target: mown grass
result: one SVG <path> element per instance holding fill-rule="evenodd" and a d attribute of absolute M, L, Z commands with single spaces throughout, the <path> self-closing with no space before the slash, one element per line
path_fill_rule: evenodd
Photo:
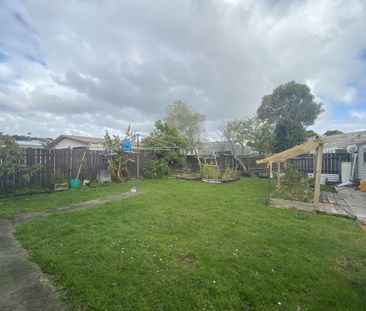
<path fill-rule="evenodd" d="M 83 187 L 75 189 L 70 189 L 60 192 L 27 195 L 5 198 L 0 198 L 0 217 L 11 217 L 21 213 L 36 211 L 65 206 L 69 204 L 95 199 L 109 195 L 127 191 L 131 189 L 131 187 L 135 186 L 135 183 L 131 182 L 130 183 L 116 184 L 107 184 L 90 187 Z"/>
<path fill-rule="evenodd" d="M 365 234 L 355 222 L 343 218 L 270 208 L 264 205 L 267 188 L 267 181 L 248 179 L 232 184 L 218 185 L 169 179 L 142 183 L 143 193 L 138 196 L 86 210 L 56 215 L 30 222 L 17 228 L 17 236 L 43 270 L 57 283 L 70 307 L 75 310 L 296 310 L 298 306 L 302 310 L 365 310 L 366 300 L 366 245 Z"/>

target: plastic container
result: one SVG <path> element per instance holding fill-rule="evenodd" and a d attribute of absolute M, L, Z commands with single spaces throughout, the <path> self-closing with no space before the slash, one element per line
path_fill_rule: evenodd
<path fill-rule="evenodd" d="M 78 179 L 70 179 L 68 183 L 69 188 L 79 188 L 81 184 L 81 181 Z"/>
<path fill-rule="evenodd" d="M 362 192 L 366 192 L 366 180 L 361 180 L 360 183 L 360 189 Z"/>

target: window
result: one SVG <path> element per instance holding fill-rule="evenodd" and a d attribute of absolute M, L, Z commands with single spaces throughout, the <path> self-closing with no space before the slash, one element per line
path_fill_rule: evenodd
<path fill-rule="evenodd" d="M 363 150 L 363 161 L 366 162 L 366 147 L 364 147 Z"/>

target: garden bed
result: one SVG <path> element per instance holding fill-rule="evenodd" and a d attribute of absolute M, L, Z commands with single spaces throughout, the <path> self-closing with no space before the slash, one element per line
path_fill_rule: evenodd
<path fill-rule="evenodd" d="M 180 179 L 194 181 L 202 181 L 202 182 L 218 184 L 225 183 L 232 183 L 240 180 L 240 177 L 231 178 L 221 179 L 217 179 L 205 178 L 194 176 L 178 176 L 175 178 Z"/>
<path fill-rule="evenodd" d="M 291 209 L 307 211 L 318 211 L 318 210 L 315 204 L 306 202 L 288 200 L 270 197 L 269 200 L 268 205 L 274 207 L 278 207 L 286 209 Z"/>
<path fill-rule="evenodd" d="M 335 216 L 353 219 L 356 219 L 354 215 L 348 211 L 343 207 L 337 204 L 324 203 L 320 202 L 318 206 L 311 202 L 305 202 L 289 200 L 281 199 L 270 197 L 268 204 L 269 206 L 278 208 L 287 209 L 298 210 L 302 211 L 313 212 Z"/>
<path fill-rule="evenodd" d="M 203 182 L 219 184 L 226 183 L 232 183 L 240 180 L 240 178 L 238 177 L 234 178 L 222 179 L 214 179 L 202 178 L 202 180 Z"/>
<path fill-rule="evenodd" d="M 194 181 L 201 181 L 202 179 L 202 178 L 198 176 L 185 175 L 183 176 L 178 176 L 175 178 L 180 179 Z"/>

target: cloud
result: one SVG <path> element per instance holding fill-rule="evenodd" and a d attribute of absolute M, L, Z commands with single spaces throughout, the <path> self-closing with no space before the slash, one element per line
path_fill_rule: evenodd
<path fill-rule="evenodd" d="M 349 114 L 351 118 L 358 119 L 360 121 L 361 121 L 365 122 L 364 124 L 365 124 L 364 126 L 366 127 L 366 113 L 366 109 L 364 110 L 351 110 Z"/>
<path fill-rule="evenodd" d="M 270 93 L 278 85 L 292 80 L 309 84 L 317 97 L 327 99 L 326 111 L 323 116 L 341 123 L 338 127 L 346 127 L 352 116 L 346 113 L 343 120 L 334 115 L 333 107 L 343 106 L 352 109 L 366 105 L 362 90 L 366 85 L 366 40 L 364 34 L 366 30 L 366 1 L 314 1 L 159 1 L 147 2 L 133 1 L 125 2 L 71 1 L 53 2 L 37 0 L 30 3 L 19 1 L 7 1 L 0 5 L 0 112 L 2 130 L 19 133 L 31 132 L 38 135 L 53 136 L 63 133 L 102 135 L 104 128 L 122 132 L 131 122 L 135 131 L 150 131 L 154 121 L 164 116 L 165 107 L 179 98 L 206 115 L 208 131 L 212 130 L 223 120 L 255 113 L 263 95 Z M 314 128 L 325 129 L 327 123 L 322 116 Z"/>

